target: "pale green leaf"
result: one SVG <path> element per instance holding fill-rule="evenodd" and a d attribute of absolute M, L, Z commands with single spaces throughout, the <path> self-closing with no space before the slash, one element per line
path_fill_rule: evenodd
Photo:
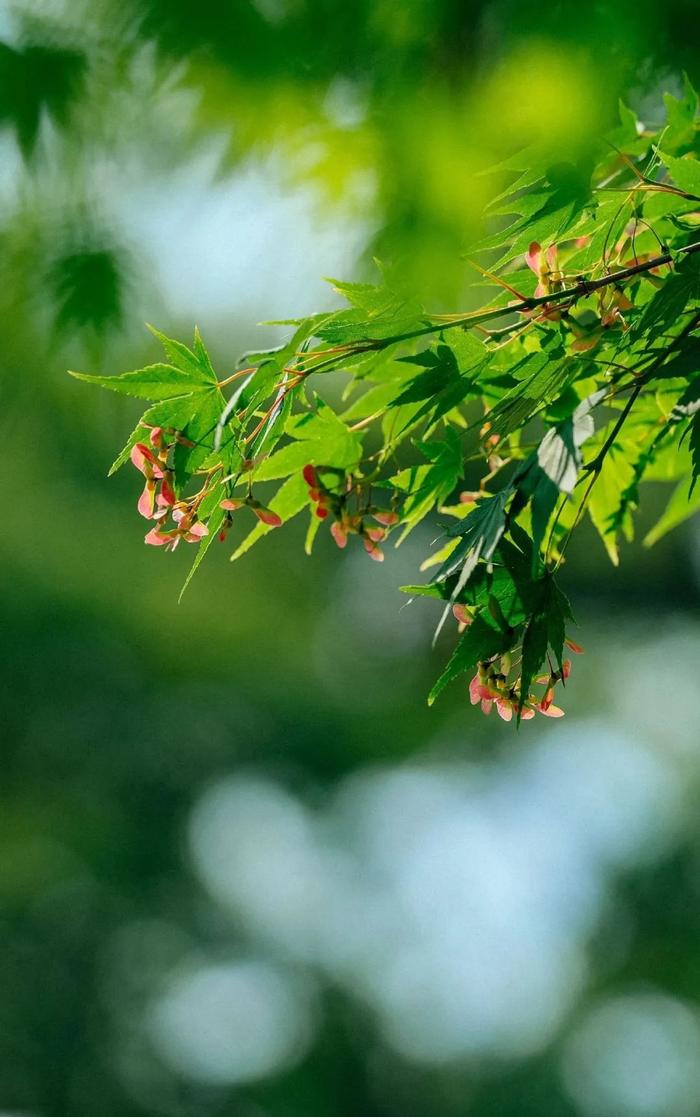
<path fill-rule="evenodd" d="M 118 393 L 152 401 L 163 400 L 195 392 L 209 391 L 211 386 L 201 378 L 167 364 L 156 364 L 132 371 L 115 376 L 92 375 L 70 370 L 70 375 L 77 379 L 103 387 Z"/>
<path fill-rule="evenodd" d="M 685 477 L 675 488 L 664 512 L 652 529 L 648 532 L 643 541 L 644 547 L 651 547 L 665 535 L 688 519 L 700 509 L 700 486 L 696 486 L 689 496 L 690 479 Z"/>

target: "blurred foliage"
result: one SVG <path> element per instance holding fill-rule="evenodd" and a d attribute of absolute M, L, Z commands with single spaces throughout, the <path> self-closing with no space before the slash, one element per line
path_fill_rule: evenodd
<path fill-rule="evenodd" d="M 83 93 L 83 81 L 86 65 L 86 57 L 78 51 L 62 49 L 56 45 L 30 45 L 17 49 L 5 43 L 0 43 L 0 107 L 2 123 L 13 127 L 19 144 L 25 158 L 29 159 L 34 151 L 43 112 L 58 126 L 67 126 L 71 104 Z"/>
<path fill-rule="evenodd" d="M 125 401 L 90 394 L 65 376 L 65 367 L 126 368 L 145 363 L 153 351 L 143 318 L 179 335 L 183 282 L 227 289 L 227 299 L 200 322 L 220 368 L 227 353 L 276 339 L 273 331 L 254 333 L 247 294 L 254 275 L 244 268 L 232 284 L 216 249 L 238 256 L 254 218 L 268 220 L 259 183 L 273 181 L 281 197 L 311 193 L 312 233 L 301 250 L 293 228 L 261 250 L 255 269 L 271 291 L 286 267 L 282 305 L 297 297 L 312 311 L 321 286 L 299 293 L 285 240 L 310 257 L 323 222 L 357 221 L 358 279 L 372 254 L 408 264 L 411 284 L 451 310 L 473 298 L 461 253 L 472 235 L 486 189 L 476 172 L 540 129 L 556 147 L 575 119 L 581 148 L 615 117 L 622 92 L 643 118 L 662 87 L 681 89 L 681 69 L 698 79 L 694 3 L 375 2 L 341 5 L 300 0 L 228 3 L 120 0 L 27 0 L 0 5 L 0 279 L 2 446 L 11 482 L 0 543 L 3 565 L 2 747 L 0 1109 L 28 1117 L 138 1117 L 142 1115 L 268 1117 L 495 1113 L 507 1117 L 582 1113 L 559 1073 L 562 1045 L 597 998 L 648 983 L 694 1005 L 700 998 L 698 927 L 697 745 L 691 727 L 699 595 L 690 533 L 610 573 L 594 539 L 571 566 L 587 614 L 601 613 L 581 670 L 586 675 L 570 716 L 591 749 L 611 725 L 668 765 L 677 759 L 690 807 L 685 825 L 652 862 L 643 858 L 652 837 L 642 828 L 635 857 L 611 870 L 584 946 L 589 972 L 550 1042 L 526 1059 L 466 1058 L 440 1067 L 397 1055 L 363 1000 L 318 977 L 322 1025 L 305 1058 L 292 1068 L 238 1087 L 195 1082 L 162 1060 L 143 1029 L 145 1009 L 184 955 L 220 960 L 266 950 L 237 915 L 217 905 L 194 872 L 187 846 L 188 819 L 204 790 L 231 772 L 262 772 L 315 807 L 355 772 L 408 762 L 504 766 L 523 753 L 521 740 L 505 742 L 486 720 L 465 732 L 465 695 L 457 689 L 435 713 L 422 702 L 432 671 L 422 654 L 431 621 L 414 606 L 402 613 L 387 586 L 415 578 L 422 538 L 360 592 L 352 560 L 339 569 L 328 547 L 306 560 L 299 537 L 231 570 L 222 554 L 175 608 L 186 565 L 155 563 L 137 526 L 124 530 L 122 507 L 131 497 L 131 478 L 105 479 L 117 430 L 126 436 L 135 418 Z M 194 247 L 188 233 L 221 184 L 235 183 L 252 169 L 261 176 L 204 243 Z M 625 798 L 603 763 L 590 781 L 591 821 Z M 511 891 L 532 895 L 544 918 L 556 905 L 534 889 L 535 856 Z M 681 624 L 686 652 L 676 660 L 664 638 Z M 661 508 L 653 493 L 642 513 L 650 526 Z M 553 828 L 547 846 L 560 848 L 563 830 Z"/>
<path fill-rule="evenodd" d="M 97 4 L 73 0 L 56 9 L 29 0 L 7 5 L 14 41 L 4 42 L 0 64 L 0 108 L 40 178 L 47 173 L 41 155 L 61 162 L 73 188 L 68 210 L 81 193 L 98 205 L 93 164 L 102 151 L 119 158 L 120 145 L 151 144 L 165 165 L 191 157 L 208 137 L 216 134 L 224 143 L 222 170 L 274 150 L 290 183 L 312 182 L 329 201 L 367 210 L 369 192 L 378 221 L 368 252 L 401 262 L 417 289 L 435 298 L 454 298 L 465 280 L 458 254 L 472 237 L 486 192 L 478 172 L 536 136 L 546 136 L 555 151 L 574 142 L 581 149 L 616 119 L 618 97 L 631 91 L 637 103 L 657 92 L 660 76 L 673 82 L 684 66 L 696 78 L 698 58 L 686 32 L 692 6 L 682 2 L 621 4 L 601 0 L 585 7 L 561 0 L 546 6 L 507 0 L 485 2 L 362 0 L 346 4 L 284 0 L 191 3 L 150 0 Z M 166 97 L 178 85 L 196 95 L 196 111 L 180 112 L 176 135 L 169 134 L 161 116 Z M 65 129 L 63 140 L 43 129 L 44 144 L 37 147 L 42 119 Z M 114 307 L 105 307 L 106 323 L 114 320 Z"/>
<path fill-rule="evenodd" d="M 66 330 L 70 328 L 81 330 L 91 327 L 98 330 L 121 322 L 121 273 L 114 254 L 107 249 L 68 253 L 55 260 L 48 277 L 57 307 L 56 322 L 57 326 Z"/>

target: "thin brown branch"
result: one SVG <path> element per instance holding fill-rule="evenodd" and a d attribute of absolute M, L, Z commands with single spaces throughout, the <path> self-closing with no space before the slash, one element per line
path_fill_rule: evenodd
<path fill-rule="evenodd" d="M 233 382 L 256 371 L 256 366 L 249 367 L 239 370 L 223 380 L 219 381 L 217 386 L 220 390 Z"/>
<path fill-rule="evenodd" d="M 672 264 L 675 256 L 690 255 L 700 252 L 700 241 L 679 249 L 674 253 L 667 251 L 654 258 L 623 268 L 594 280 L 581 280 L 573 286 L 550 294 L 530 297 L 504 306 L 466 314 L 461 318 L 429 326 L 389 338 L 385 342 L 375 341 L 376 347 L 406 341 L 435 332 L 440 329 L 446 330 L 459 326 L 466 328 L 510 314 L 525 313 L 565 300 L 575 301 L 597 291 L 668 264 Z"/>

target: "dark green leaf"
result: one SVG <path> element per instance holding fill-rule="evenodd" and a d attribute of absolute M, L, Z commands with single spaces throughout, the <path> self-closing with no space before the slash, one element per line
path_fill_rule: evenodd
<path fill-rule="evenodd" d="M 527 624 L 524 633 L 522 645 L 522 658 L 520 692 L 522 702 L 527 701 L 532 681 L 546 657 L 549 640 L 549 620 L 546 612 L 533 614 Z"/>
<path fill-rule="evenodd" d="M 476 666 L 479 662 L 486 661 L 508 649 L 510 642 L 509 635 L 505 633 L 494 624 L 482 616 L 478 616 L 462 635 L 445 669 L 436 682 L 428 696 L 428 704 L 432 705 L 447 684 L 460 674 Z"/>

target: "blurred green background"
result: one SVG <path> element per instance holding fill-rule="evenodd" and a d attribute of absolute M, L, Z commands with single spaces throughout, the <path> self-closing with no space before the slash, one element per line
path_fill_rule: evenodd
<path fill-rule="evenodd" d="M 697 728 L 700 538 L 693 523 L 649 552 L 628 546 L 620 571 L 609 566 L 599 542 L 584 531 L 565 572 L 587 653 L 575 663 L 564 722 L 525 724 L 519 733 L 474 712 L 459 684 L 430 712 L 423 699 L 450 646 L 429 651 L 435 613 L 426 601 L 402 610 L 397 584 L 415 580 L 430 528 L 378 567 L 359 553 L 339 554 L 322 532 L 312 559 L 302 554 L 303 525 L 270 538 L 235 567 L 214 550 L 178 607 L 176 599 L 193 552 L 164 556 L 143 547 L 135 474 L 105 475 L 137 415 L 129 403 L 70 381 L 65 368 L 113 373 L 157 358 L 144 320 L 185 339 L 197 321 L 223 377 L 243 350 L 285 335 L 255 323 L 335 305 L 320 276 L 364 277 L 375 255 L 396 264 L 433 308 L 456 309 L 474 295 L 463 258 L 490 184 L 481 172 L 538 135 L 564 154 L 587 147 L 614 121 L 620 94 L 650 123 L 662 119 L 661 90 L 679 92 L 684 68 L 698 84 L 697 2 L 532 2 L 528 0 L 6 0 L 0 3 L 0 420 L 6 482 L 3 518 L 0 871 L 0 1110 L 1 1117 L 212 1117 L 460 1117 L 464 1114 L 565 1117 L 692 1117 L 700 1112 L 700 744 Z M 664 495 L 651 491 L 641 518 L 652 520 Z"/>

